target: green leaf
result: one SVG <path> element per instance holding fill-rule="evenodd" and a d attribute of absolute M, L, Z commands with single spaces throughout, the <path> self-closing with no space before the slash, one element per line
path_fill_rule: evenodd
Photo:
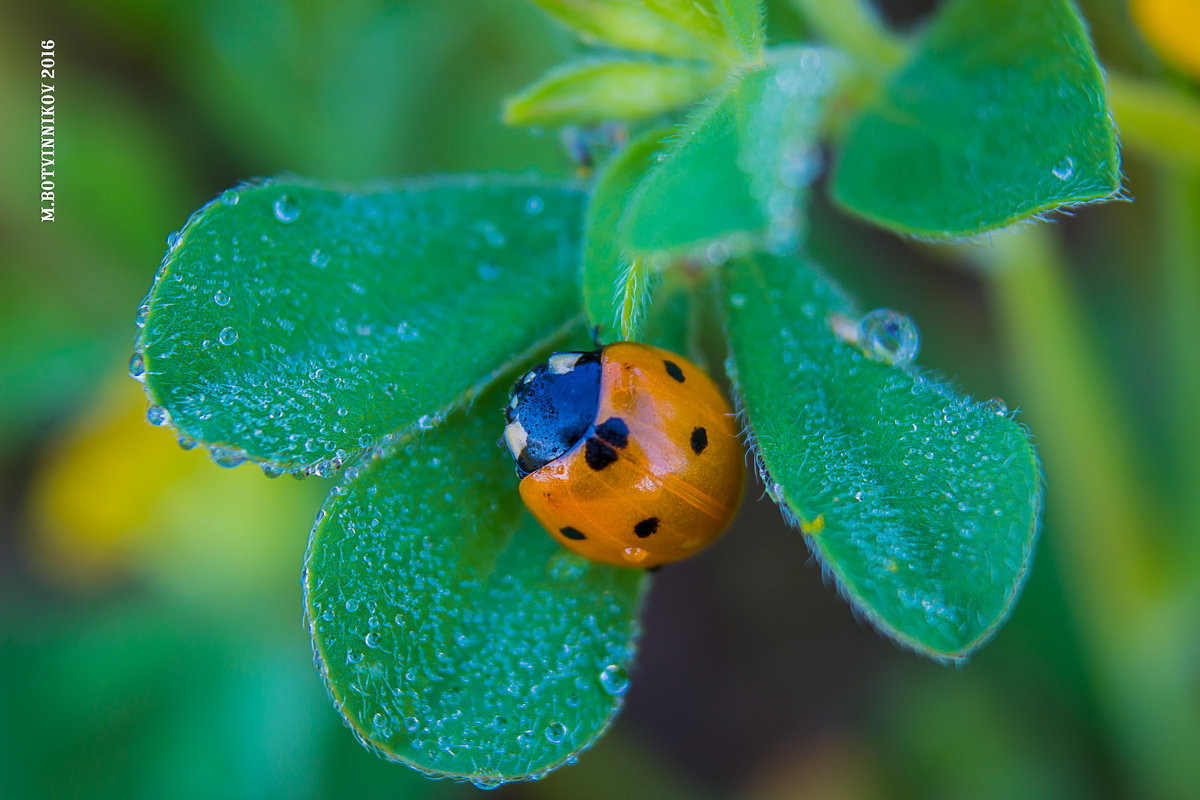
<path fill-rule="evenodd" d="M 585 213 L 582 271 L 582 292 L 589 330 L 594 330 L 602 341 L 639 340 L 644 310 L 650 294 L 652 277 L 646 264 L 623 253 L 617 239 L 617 227 L 629 195 L 654 161 L 670 134 L 669 130 L 659 129 L 648 132 L 611 158 L 600 171 Z"/>
<path fill-rule="evenodd" d="M 646 582 L 645 572 L 589 562 L 559 546 L 521 507 L 511 460 L 494 442 L 503 422 L 504 393 L 493 389 L 466 415 L 455 416 L 438 430 L 410 440 L 394 456 L 375 460 L 332 495 L 314 528 L 306 560 L 305 603 L 318 666 L 336 707 L 359 739 L 376 753 L 434 775 L 463 778 L 485 785 L 537 777 L 569 760 L 596 740 L 619 710 L 638 633 L 636 618 Z"/>
<path fill-rule="evenodd" d="M 706 2 L 689 9 L 687 0 L 532 0 L 544 11 L 574 31 L 586 43 L 671 57 L 727 62 L 736 58 L 736 51 L 719 27 L 713 24 L 711 12 L 705 13 Z"/>
<path fill-rule="evenodd" d="M 210 445 L 218 461 L 229 465 L 248 457 L 272 469 L 323 472 L 410 429 L 434 427 L 447 411 L 463 404 L 533 346 L 554 336 L 578 315 L 577 271 L 582 192 L 528 178 L 462 177 L 348 189 L 299 179 L 281 179 L 231 190 L 198 211 L 175 238 L 144 306 L 145 322 L 131 370 L 144 373 L 154 423 L 170 422 L 182 435 Z"/>
<path fill-rule="evenodd" d="M 869 359 L 853 340 L 858 313 L 840 289 L 808 263 L 762 255 L 731 264 L 726 288 L 727 322 L 735 384 L 756 445 L 763 480 L 786 516 L 798 526 L 849 602 L 885 633 L 911 648 L 935 658 L 962 659 L 988 639 L 1012 610 L 1031 563 L 1041 500 L 1041 471 L 1027 432 L 998 402 L 977 403 L 914 368 Z"/>
<path fill-rule="evenodd" d="M 852 122 L 835 170 L 833 196 L 849 210 L 900 233 L 931 237 L 970 236 L 1072 204 L 1112 197 L 1119 189 L 1119 153 L 1102 77 L 1082 22 L 1066 0 L 949 0 L 935 19 L 911 62 L 888 83 L 885 91 Z"/>
<path fill-rule="evenodd" d="M 695 102 L 720 78 L 719 74 L 706 65 L 615 59 L 595 59 L 564 65 L 552 70 L 537 81 L 506 101 L 503 113 L 504 122 L 511 125 L 558 125 L 570 123 L 584 124 L 615 120 L 634 120 L 667 112 Z"/>
<path fill-rule="evenodd" d="M 765 35 L 764 30 L 765 8 L 762 0 L 709 0 L 716 7 L 728 36 L 739 45 L 746 54 L 757 54 L 763 49 Z"/>
<path fill-rule="evenodd" d="M 768 66 L 745 72 L 692 116 L 660 163 L 643 179 L 622 220 L 622 232 L 630 250 L 640 252 L 701 250 L 715 241 L 733 239 L 733 249 L 742 249 L 766 236 L 772 248 L 785 248 L 796 240 L 800 220 L 799 207 L 803 191 L 818 170 L 818 154 L 814 147 L 826 97 L 835 84 L 841 63 L 833 53 L 812 47 L 773 51 Z"/>

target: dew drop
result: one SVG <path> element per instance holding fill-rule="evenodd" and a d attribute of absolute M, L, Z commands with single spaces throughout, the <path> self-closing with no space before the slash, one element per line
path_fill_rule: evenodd
<path fill-rule="evenodd" d="M 420 339 L 420 333 L 416 326 L 406 321 L 401 321 L 397 327 L 397 333 L 402 341 L 416 341 Z"/>
<path fill-rule="evenodd" d="M 166 241 L 168 249 L 168 253 L 174 251 L 179 245 L 181 238 L 179 230 L 169 234 Z"/>
<path fill-rule="evenodd" d="M 629 677 L 625 670 L 618 665 L 608 665 L 601 672 L 599 676 L 599 681 L 602 687 L 608 694 L 616 696 L 622 695 L 628 690 L 629 684 Z"/>
<path fill-rule="evenodd" d="M 223 290 L 218 290 L 213 297 L 213 302 L 218 306 L 224 307 L 230 303 L 230 295 Z"/>
<path fill-rule="evenodd" d="M 238 338 L 238 332 L 232 327 L 225 327 L 219 332 L 218 341 L 223 345 L 231 345 L 237 342 Z"/>
<path fill-rule="evenodd" d="M 273 207 L 275 217 L 282 223 L 290 223 L 296 220 L 300 214 L 298 205 L 290 198 L 285 194 L 275 200 Z"/>
<path fill-rule="evenodd" d="M 237 205 L 239 201 L 240 197 L 235 190 L 230 189 L 223 192 L 220 197 L 222 203 L 229 206 Z"/>
<path fill-rule="evenodd" d="M 714 266 L 720 266 L 726 263 L 729 259 L 731 254 L 728 244 L 722 241 L 714 241 L 706 247 L 705 257 L 708 263 Z"/>
<path fill-rule="evenodd" d="M 524 731 L 517 736 L 517 743 L 522 750 L 526 750 L 530 749 L 534 742 L 534 735 L 532 731 Z"/>
<path fill-rule="evenodd" d="M 540 214 L 544 207 L 544 203 L 541 197 L 537 195 L 532 195 L 526 200 L 525 211 L 531 215 L 535 215 Z"/>
<path fill-rule="evenodd" d="M 648 552 L 642 548 L 636 547 L 628 547 L 624 549 L 622 556 L 625 560 L 634 563 L 639 563 L 645 560 L 648 555 Z"/>
<path fill-rule="evenodd" d="M 345 607 L 348 612 L 355 612 L 359 607 L 359 601 L 355 598 L 349 598 L 344 603 Z"/>
<path fill-rule="evenodd" d="M 481 280 L 489 282 L 496 280 L 500 277 L 502 273 L 500 267 L 489 262 L 480 262 L 477 268 L 477 272 Z"/>
<path fill-rule="evenodd" d="M 746 303 L 746 296 L 740 293 L 735 293 L 730 296 L 730 304 L 735 308 L 739 309 L 744 307 Z"/>
<path fill-rule="evenodd" d="M 319 248 L 314 248 L 310 255 L 310 263 L 314 266 L 320 268 L 326 267 L 330 261 L 330 256 L 326 253 L 322 252 Z"/>
<path fill-rule="evenodd" d="M 920 342 L 919 332 L 916 326 L 908 316 L 890 309 L 876 309 L 863 316 L 858 323 L 857 332 L 858 345 L 866 356 L 874 360 L 891 365 L 905 366 L 911 363 L 917 354 Z"/>
<path fill-rule="evenodd" d="M 553 722 L 545 729 L 545 735 L 548 741 L 554 744 L 559 744 L 566 738 L 567 732 L 566 726 L 560 722 Z"/>
<path fill-rule="evenodd" d="M 140 329 L 145 326 L 150 308 L 148 303 L 144 303 L 139 306 L 135 319 L 136 326 Z"/>
<path fill-rule="evenodd" d="M 143 355 L 139 352 L 135 352 L 131 357 L 129 361 L 129 376 L 137 380 L 143 381 L 145 377 L 145 363 Z"/>
<path fill-rule="evenodd" d="M 386 728 L 387 722 L 387 717 L 381 713 L 376 713 L 372 719 L 373 725 L 377 730 L 380 730 Z"/>
<path fill-rule="evenodd" d="M 1067 155 L 1052 168 L 1052 174 L 1058 179 L 1064 181 L 1070 179 L 1073 175 L 1075 170 L 1073 157 Z"/>
<path fill-rule="evenodd" d="M 163 407 L 155 405 L 150 405 L 146 414 L 148 422 L 152 425 L 157 426 L 162 426 L 167 424 L 170 420 L 169 414 Z"/>
<path fill-rule="evenodd" d="M 210 456 L 213 462 L 220 467 L 229 468 L 234 468 L 245 462 L 246 456 L 243 452 L 234 448 L 222 447 L 213 447 L 210 451 Z"/>
<path fill-rule="evenodd" d="M 548 566 L 548 572 L 551 580 L 560 583 L 572 583 L 583 577 L 588 572 L 588 562 L 580 556 L 564 550 L 553 557 Z"/>
<path fill-rule="evenodd" d="M 372 649 L 377 647 L 379 642 L 380 636 L 377 631 L 370 631 L 364 638 L 364 642 L 367 647 Z"/>
<path fill-rule="evenodd" d="M 988 408 L 997 416 L 1006 416 L 1009 412 L 1007 405 L 1001 398 L 993 398 L 987 402 Z"/>

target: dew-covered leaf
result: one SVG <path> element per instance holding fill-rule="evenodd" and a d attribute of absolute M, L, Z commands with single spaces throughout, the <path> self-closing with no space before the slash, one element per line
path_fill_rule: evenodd
<path fill-rule="evenodd" d="M 684 59 L 723 60 L 731 58 L 735 52 L 706 2 L 693 4 L 690 0 L 531 0 L 540 8 L 576 33 L 585 43 Z"/>
<path fill-rule="evenodd" d="M 504 394 L 491 390 L 469 411 L 410 441 L 393 456 L 375 460 L 332 495 L 312 532 L 304 580 L 306 607 L 318 665 L 335 705 L 359 739 L 378 754 L 435 775 L 465 778 L 484 785 L 536 777 L 570 760 L 603 732 L 621 705 L 638 632 L 637 616 L 646 573 L 589 562 L 561 547 L 522 509 L 511 459 L 495 443 L 503 421 Z"/>
<path fill-rule="evenodd" d="M 597 178 L 585 213 L 582 270 L 582 292 L 589 329 L 595 330 L 602 341 L 639 339 L 643 312 L 649 297 L 652 280 L 646 265 L 626 254 L 617 241 L 617 227 L 629 196 L 648 169 L 670 135 L 669 131 L 661 129 L 648 132 L 615 155 L 605 164 Z"/>
<path fill-rule="evenodd" d="M 145 380 L 153 423 L 169 422 L 183 435 L 210 445 L 219 459 L 230 464 L 247 457 L 275 469 L 321 471 L 410 428 L 432 428 L 447 410 L 463 403 L 525 351 L 556 333 L 578 315 L 578 236 L 584 196 L 576 189 L 524 177 L 462 177 L 348 188 L 295 179 L 279 179 L 233 189 L 195 213 L 173 241 L 140 315 L 144 323 L 130 371 Z"/>
<path fill-rule="evenodd" d="M 742 237 L 753 243 L 764 236 L 774 245 L 785 246 L 795 239 L 800 218 L 798 210 L 802 191 L 819 169 L 819 156 L 814 146 L 826 99 L 836 80 L 838 61 L 832 53 L 812 47 L 773 51 L 768 65 L 745 72 L 693 114 L 659 164 L 647 174 L 634 194 L 622 220 L 622 238 L 634 252 L 694 250 L 716 241 Z"/>
<path fill-rule="evenodd" d="M 512 125 L 560 125 L 569 123 L 584 124 L 616 120 L 635 120 L 671 111 L 695 102 L 720 78 L 720 74 L 705 64 L 609 58 L 570 63 L 554 69 L 506 101 L 503 114 L 505 123 Z"/>
<path fill-rule="evenodd" d="M 885 90 L 852 121 L 835 173 L 832 193 L 843 206 L 881 225 L 903 233 L 933 237 L 970 236 L 1061 207 L 1111 197 L 1119 188 L 1119 154 L 1101 73 L 1084 26 L 1068 0 L 949 0 L 935 18 L 911 61 L 889 81 Z"/>
<path fill-rule="evenodd" d="M 850 603 L 889 636 L 932 658 L 962 659 L 989 638 L 1012 610 L 1031 563 L 1041 499 L 1041 471 L 1027 432 L 998 401 L 978 403 L 904 362 L 915 354 L 917 332 L 905 316 L 880 311 L 861 317 L 838 287 L 803 260 L 760 255 L 731 264 L 725 289 L 732 373 L 756 446 L 768 492 L 801 530 Z"/>

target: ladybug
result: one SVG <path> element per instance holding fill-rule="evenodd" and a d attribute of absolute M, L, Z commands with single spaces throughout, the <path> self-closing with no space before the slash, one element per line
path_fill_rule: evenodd
<path fill-rule="evenodd" d="M 692 362 L 669 351 L 636 342 L 617 342 L 592 352 L 559 352 L 518 380 L 510 391 L 503 442 L 516 463 L 521 499 L 540 524 L 563 545 L 588 559 L 626 567 L 650 568 L 689 556 L 713 542 L 729 525 L 741 500 L 745 474 L 744 456 L 733 411 L 712 380 Z"/>

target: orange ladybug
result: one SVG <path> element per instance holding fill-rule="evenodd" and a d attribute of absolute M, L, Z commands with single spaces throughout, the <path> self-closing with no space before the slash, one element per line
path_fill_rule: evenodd
<path fill-rule="evenodd" d="M 503 441 L 517 465 L 520 495 L 533 516 L 564 546 L 590 559 L 620 566 L 648 568 L 687 557 L 713 542 L 729 525 L 741 500 L 745 474 L 744 456 L 734 413 L 712 380 L 692 362 L 672 352 L 640 343 L 618 342 L 593 352 L 557 353 L 517 381 L 510 392 Z"/>

